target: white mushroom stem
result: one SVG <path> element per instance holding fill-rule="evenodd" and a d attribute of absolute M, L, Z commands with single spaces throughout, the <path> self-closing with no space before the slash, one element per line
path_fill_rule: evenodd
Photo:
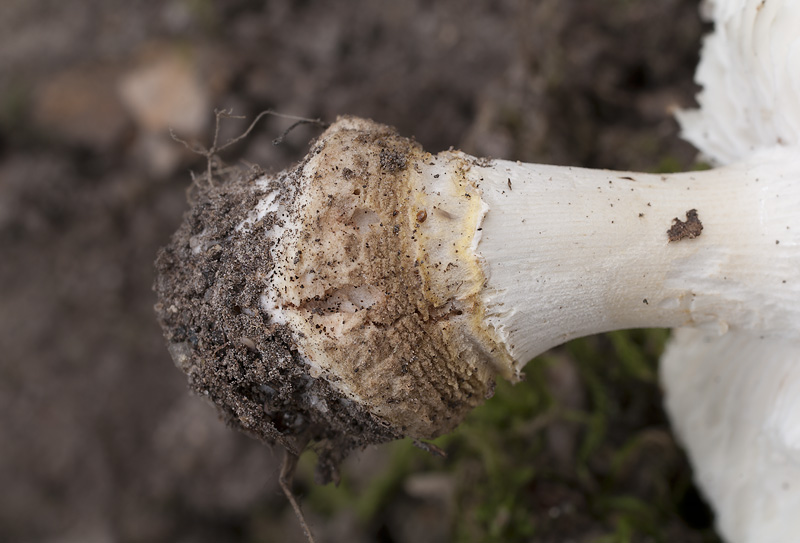
<path fill-rule="evenodd" d="M 495 161 L 491 167 L 473 167 L 466 175 L 478 186 L 487 208 L 476 250 L 488 278 L 484 296 L 489 325 L 499 332 L 514 360 L 523 363 L 545 350 L 573 338 L 604 331 L 640 327 L 706 326 L 721 334 L 729 328 L 746 329 L 763 336 L 792 336 L 800 325 L 800 197 L 800 161 L 795 150 L 772 149 L 737 165 L 701 172 L 661 175 L 591 170 Z M 695 210 L 703 229 L 697 238 L 670 241 L 667 231 L 676 217 L 686 222 L 689 210 Z"/>

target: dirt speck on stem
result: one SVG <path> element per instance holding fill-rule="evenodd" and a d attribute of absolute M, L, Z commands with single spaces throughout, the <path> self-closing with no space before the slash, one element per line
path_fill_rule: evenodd
<path fill-rule="evenodd" d="M 687 239 L 693 239 L 699 237 L 703 229 L 703 225 L 699 218 L 698 213 L 696 209 L 692 209 L 686 212 L 687 221 L 682 221 L 678 218 L 673 218 L 673 224 L 667 232 L 670 243 Z"/>

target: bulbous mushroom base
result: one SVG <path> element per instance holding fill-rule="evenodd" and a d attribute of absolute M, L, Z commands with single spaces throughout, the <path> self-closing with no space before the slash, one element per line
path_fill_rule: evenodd
<path fill-rule="evenodd" d="M 176 365 L 187 374 L 192 389 L 210 398 L 228 422 L 268 442 L 279 442 L 298 454 L 309 441 L 320 454 L 323 481 L 333 478 L 338 461 L 350 450 L 404 436 L 429 439 L 453 429 L 470 410 L 491 396 L 503 351 L 482 327 L 480 289 L 485 279 L 470 249 L 481 213 L 479 193 L 459 175 L 460 156 L 449 157 L 441 175 L 426 170 L 437 161 L 411 140 L 397 136 L 393 129 L 365 120 L 342 118 L 315 142 L 305 160 L 289 171 L 268 177 L 261 171 L 237 172 L 207 188 L 200 188 L 183 224 L 157 259 L 157 313 Z M 452 205 L 437 204 L 446 190 L 456 193 Z"/>

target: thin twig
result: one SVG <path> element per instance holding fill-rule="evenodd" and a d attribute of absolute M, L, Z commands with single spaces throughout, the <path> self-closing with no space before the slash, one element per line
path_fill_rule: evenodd
<path fill-rule="evenodd" d="M 442 458 L 446 458 L 447 454 L 444 450 L 432 443 L 418 440 L 412 440 L 413 445 L 420 449 L 425 451 L 434 456 L 437 456 Z"/>
<path fill-rule="evenodd" d="M 299 456 L 293 453 L 287 448 L 284 452 L 284 457 L 279 478 L 280 485 L 286 497 L 290 503 L 309 543 L 315 543 L 313 535 L 302 511 L 291 488 L 294 478 L 295 470 L 298 462 Z"/>
<path fill-rule="evenodd" d="M 212 171 L 215 157 L 220 152 L 247 137 L 261 119 L 268 115 L 297 121 L 272 142 L 276 145 L 282 142 L 291 130 L 301 124 L 314 124 L 326 129 L 329 125 L 318 119 L 311 119 L 279 113 L 269 109 L 259 113 L 244 132 L 238 136 L 229 140 L 222 145 L 218 145 L 220 130 L 221 118 L 245 119 L 245 117 L 232 115 L 232 109 L 215 110 L 215 127 L 212 145 L 208 149 L 195 142 L 191 144 L 177 136 L 171 127 L 169 131 L 173 140 L 183 145 L 190 151 L 206 158 L 207 166 L 206 178 L 209 184 L 213 185 Z M 197 181 L 193 177 L 193 182 Z"/>
<path fill-rule="evenodd" d="M 180 138 L 176 135 L 170 126 L 169 132 L 172 139 L 177 142 L 184 145 L 190 152 L 202 155 L 206 156 L 207 150 L 201 146 L 197 145 L 198 144 L 191 145 L 186 141 Z"/>
<path fill-rule="evenodd" d="M 308 119 L 300 118 L 286 129 L 281 135 L 274 139 L 272 143 L 277 146 L 282 143 L 291 131 L 298 126 L 304 124 L 313 124 L 319 126 L 323 128 L 328 128 L 330 125 L 321 121 L 320 119 Z"/>
<path fill-rule="evenodd" d="M 227 148 L 237 142 L 247 137 L 262 117 L 271 113 L 271 110 L 266 110 L 259 113 L 251 123 L 247 129 L 239 136 L 235 138 L 231 139 L 220 147 L 215 149 L 215 153 L 221 151 Z M 235 118 L 245 118 L 243 117 L 230 117 L 230 110 L 228 110 L 228 117 Z M 214 144 L 216 147 L 216 137 Z"/>

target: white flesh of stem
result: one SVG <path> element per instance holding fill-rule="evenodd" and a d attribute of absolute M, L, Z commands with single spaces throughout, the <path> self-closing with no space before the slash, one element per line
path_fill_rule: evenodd
<path fill-rule="evenodd" d="M 484 296 L 489 321 L 517 362 L 522 364 L 547 349 L 573 338 L 615 329 L 704 325 L 721 334 L 731 329 L 747 329 L 764 336 L 793 336 L 800 325 L 800 178 L 800 160 L 796 149 L 776 148 L 761 152 L 744 163 L 707 171 L 662 175 L 620 172 L 494 161 L 491 167 L 473 166 L 466 174 L 479 188 L 488 210 L 481 222 L 477 250 L 488 278 Z M 685 221 L 687 211 L 696 209 L 704 230 L 698 238 L 670 242 L 667 233 L 675 217 Z"/>

